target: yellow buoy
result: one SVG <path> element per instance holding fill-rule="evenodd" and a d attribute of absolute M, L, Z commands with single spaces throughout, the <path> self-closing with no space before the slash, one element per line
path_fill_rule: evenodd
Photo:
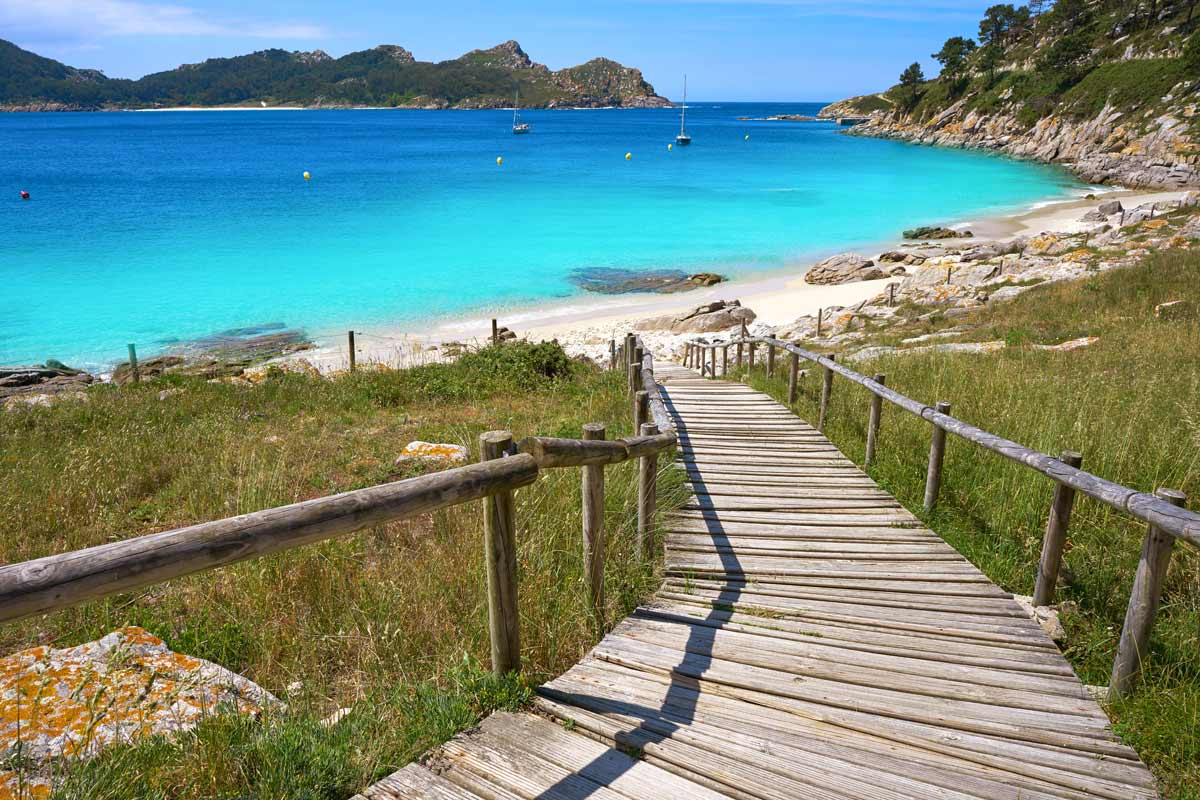
<path fill-rule="evenodd" d="M 625 160 L 627 160 L 627 161 L 632 159 L 632 153 L 628 151 L 625 155 Z"/>
<path fill-rule="evenodd" d="M 503 161 L 503 157 L 497 157 L 496 161 L 497 165 L 502 165 Z"/>
<path fill-rule="evenodd" d="M 304 173 L 303 171 L 303 176 L 304 180 L 308 181 L 312 178 L 310 172 L 306 171 Z"/>
<path fill-rule="evenodd" d="M 672 144 L 668 144 L 667 147 L 668 151 L 669 151 L 673 150 L 673 146 Z"/>

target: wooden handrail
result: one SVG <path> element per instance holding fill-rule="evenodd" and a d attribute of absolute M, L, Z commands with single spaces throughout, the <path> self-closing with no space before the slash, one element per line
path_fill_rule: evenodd
<path fill-rule="evenodd" d="M 540 437 L 527 437 L 517 443 L 517 452 L 531 454 L 540 467 L 547 468 L 586 466 L 620 463 L 631 458 L 640 458 L 666 450 L 676 445 L 676 437 L 674 433 L 632 437 L 614 440 L 598 440 Z"/>
<path fill-rule="evenodd" d="M 80 603 L 249 559 L 345 535 L 372 526 L 467 502 L 534 483 L 540 470 L 533 456 L 519 455 L 344 493 L 0 567 L 0 623 L 72 606 Z"/>
<path fill-rule="evenodd" d="M 654 357 L 644 345 L 639 336 L 636 341 L 643 349 L 644 353 L 641 368 L 641 379 L 642 389 L 647 392 L 651 419 L 658 428 L 660 435 L 675 432 L 675 425 L 662 397 L 660 388 L 654 376 Z"/>
<path fill-rule="evenodd" d="M 608 442 L 594 437 L 596 425 L 585 426 L 585 439 L 528 437 L 514 447 L 507 431 L 486 432 L 480 439 L 483 462 L 400 481 L 0 567 L 0 622 L 17 620 L 253 558 L 337 537 L 373 526 L 486 497 L 485 524 L 488 576 L 488 598 L 493 668 L 497 674 L 520 669 L 519 618 L 516 607 L 515 531 L 513 490 L 534 483 L 543 467 L 591 467 L 593 517 L 590 532 L 585 521 L 585 551 L 594 594 L 603 566 L 602 527 L 593 519 L 603 511 L 603 466 L 639 458 L 638 545 L 648 544 L 656 504 L 653 474 L 658 454 L 675 446 L 677 438 L 653 375 L 653 357 L 646 353 L 638 369 L 630 362 L 631 385 L 644 383 L 645 410 L 667 426 L 661 434 L 654 422 L 640 426 L 643 434 Z M 640 354 L 644 345 L 630 335 L 627 352 Z M 602 604 L 593 593 L 593 611 L 602 618 Z M 609 351 L 615 356 L 615 341 Z"/>
<path fill-rule="evenodd" d="M 988 432 L 904 395 L 827 357 L 769 337 L 744 337 L 731 341 L 736 344 L 759 342 L 786 350 L 862 386 L 884 400 L 930 422 L 934 426 L 1026 466 L 1056 481 L 1143 521 L 1161 531 L 1200 547 L 1200 515 L 1161 499 L 1152 494 L 1135 490 L 1072 466 L 1057 458 Z M 704 349 L 718 346 L 701 344 Z"/>
<path fill-rule="evenodd" d="M 1200 515 L 1183 508 L 1187 496 L 1176 490 L 1161 488 L 1153 495 L 1132 489 L 1079 469 L 1081 454 L 1067 451 L 1058 459 L 983 430 L 949 415 L 949 404 L 939 403 L 937 408 L 925 405 L 887 387 L 881 374 L 869 379 L 834 360 L 771 337 L 742 337 L 736 340 L 740 352 L 743 341 L 749 343 L 753 368 L 753 344 L 764 342 L 772 354 L 775 346 L 825 368 L 817 428 L 823 431 L 835 372 L 872 392 L 871 412 L 868 426 L 866 463 L 870 463 L 878 433 L 881 400 L 885 400 L 931 423 L 933 429 L 924 505 L 928 512 L 937 503 L 946 431 L 1027 467 L 1057 482 L 1043 543 L 1034 600 L 1038 605 L 1051 603 L 1064 547 L 1075 491 L 1085 494 L 1148 524 L 1109 686 L 1114 697 L 1129 691 L 1146 654 L 1175 538 L 1200 546 Z M 689 345 L 689 350 L 726 346 L 730 343 Z"/>

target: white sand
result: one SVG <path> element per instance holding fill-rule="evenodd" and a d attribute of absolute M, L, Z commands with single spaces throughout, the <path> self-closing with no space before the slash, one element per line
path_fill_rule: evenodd
<path fill-rule="evenodd" d="M 587 295 L 562 302 L 512 309 L 501 314 L 500 324 L 533 341 L 560 339 L 570 352 L 587 354 L 595 358 L 607 353 L 609 339 L 621 339 L 637 322 L 652 317 L 676 315 L 713 300 L 738 300 L 757 314 L 756 324 L 783 325 L 828 306 L 850 306 L 880 294 L 893 279 L 825 286 L 806 284 L 802 277 L 810 265 L 806 261 L 778 274 L 731 281 L 712 287 L 670 295 L 647 293 L 613 296 Z M 1078 219 L 1104 201 L 1120 199 L 1127 208 L 1149 202 L 1164 202 L 1181 198 L 1187 191 L 1099 190 L 1095 199 L 1073 199 L 1046 203 L 1018 213 L 961 222 L 953 227 L 971 229 L 978 241 L 1049 232 L 1074 233 L 1084 228 Z M 419 335 L 399 330 L 377 330 L 356 338 L 357 363 L 380 363 L 399 368 L 441 359 L 432 345 L 443 342 L 483 343 L 490 337 L 490 317 L 470 317 L 439 324 L 429 332 Z M 324 371 L 346 369 L 348 348 L 345 337 L 317 340 L 318 349 L 299 355 Z M 683 338 L 662 334 L 644 337 L 650 346 L 663 352 L 673 350 Z M 901 245 L 899 239 L 857 250 L 873 254 Z"/>

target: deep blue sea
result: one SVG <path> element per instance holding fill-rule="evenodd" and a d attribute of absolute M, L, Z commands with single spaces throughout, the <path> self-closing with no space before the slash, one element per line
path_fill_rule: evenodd
<path fill-rule="evenodd" d="M 528 137 L 510 134 L 511 111 L 272 111 L 0 115 L 0 364 L 40 362 L 50 357 L 88 368 L 103 367 L 123 358 L 128 341 L 145 354 L 226 329 L 280 322 L 319 334 L 349 329 L 412 328 L 432 318 L 485 312 L 578 295 L 568 276 L 575 270 L 602 267 L 720 271 L 737 277 L 797 265 L 807 257 L 895 236 L 905 227 L 943 222 L 1068 194 L 1080 188 L 1061 170 L 981 154 L 841 136 L 832 123 L 741 121 L 778 113 L 815 113 L 820 104 L 721 104 L 689 106 L 690 148 L 667 149 L 679 127 L 676 110 L 527 111 L 522 115 L 535 129 Z"/>

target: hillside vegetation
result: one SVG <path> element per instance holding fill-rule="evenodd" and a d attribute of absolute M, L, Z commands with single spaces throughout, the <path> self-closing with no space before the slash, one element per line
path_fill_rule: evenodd
<path fill-rule="evenodd" d="M 1085 179 L 1151 186 L 1177 186 L 1200 183 L 1200 113 L 1197 92 L 1200 87 L 1200 17 L 1195 0 L 1176 2 L 1130 2 L 1126 0 L 1060 0 L 1052 4 L 1040 0 L 1021 7 L 1003 3 L 988 8 L 976 31 L 949 38 L 932 57 L 941 67 L 937 76 L 926 76 L 918 61 L 903 69 L 898 83 L 882 94 L 891 106 L 883 109 L 873 95 L 856 97 L 834 105 L 844 113 L 875 114 L 873 121 L 853 132 L 937 144 L 981 147 L 1073 166 Z"/>
<path fill-rule="evenodd" d="M 248 105 L 355 106 L 489 108 L 510 106 L 519 88 L 522 105 L 540 107 L 573 106 L 669 106 L 642 77 L 641 72 L 602 58 L 556 72 L 532 61 L 515 40 L 439 63 L 417 61 L 407 49 L 389 44 L 334 59 L 322 51 L 298 52 L 271 49 L 232 58 L 213 59 L 132 80 L 109 79 L 96 70 L 79 70 L 29 52 L 0 39 L 0 108 L 31 110 L 67 110 Z"/>
<path fill-rule="evenodd" d="M 1007 341 L 1008 347 L 987 355 L 917 351 L 852 364 L 862 374 L 885 373 L 888 386 L 925 403 L 951 402 L 953 416 L 1051 455 L 1069 449 L 1084 453 L 1083 468 L 1143 492 L 1166 486 L 1184 491 L 1195 510 L 1200 492 L 1200 319 L 1160 319 L 1153 311 L 1158 303 L 1182 299 L 1200 309 L 1200 250 L 1174 249 L 1146 256 L 1141 263 L 1069 282 L 1036 286 L 1009 303 L 991 304 L 966 316 L 943 317 L 917 305 L 900 309 L 908 322 L 865 341 L 890 345 L 901 338 L 964 329 L 954 341 Z M 1053 485 L 1040 474 L 950 436 L 939 506 L 933 514 L 921 513 L 930 424 L 885 403 L 878 452 L 869 474 L 1001 586 L 1019 595 L 1032 593 Z M 1106 706 L 1118 736 L 1137 750 L 1154 772 L 1168 800 L 1197 800 L 1200 788 L 1200 551 L 1186 543 L 1177 543 L 1147 663 L 1134 692 Z M 1146 526 L 1096 501 L 1081 497 L 1076 500 L 1060 593 L 1066 630 L 1065 654 L 1085 683 L 1107 686 Z M 836 378 L 827 433 L 848 456 L 862 464 L 869 394 L 862 388 Z M 822 370 L 814 369 L 803 382 L 796 412 L 808 419 L 816 419 Z M 786 378 L 767 379 L 759 368 L 749 382 L 781 399 L 786 397 Z M 1093 345 L 1063 352 L 1035 348 L 1089 336 L 1100 337 Z"/>
<path fill-rule="evenodd" d="M 288 710 L 260 720 L 216 716 L 191 733 L 109 751 L 63 776 L 56 797 L 100 800 L 234 798 L 345 798 L 499 707 L 515 707 L 527 697 L 525 683 L 490 677 L 481 504 L 471 503 L 331 541 L 248 562 L 2 627 L 0 646 L 6 654 L 37 644 L 74 646 L 126 625 L 142 626 L 179 652 L 206 658 L 244 674 L 287 702 Z M 0 511 L 13 535 L 0 542 L 0 560 L 8 563 L 396 480 L 420 471 L 392 463 L 405 443 L 414 440 L 466 444 L 476 458 L 479 433 L 501 427 L 522 435 L 579 436 L 583 422 L 606 421 L 609 439 L 630 434 L 624 376 L 568 360 L 558 345 L 513 343 L 472 353 L 451 364 L 396 371 L 363 370 L 331 379 L 280 372 L 256 387 L 176 377 L 118 387 L 108 384 L 88 389 L 87 398 L 0 415 Z M 532 682 L 563 672 L 598 639 L 583 590 L 579 470 L 559 468 L 517 493 L 520 610 L 525 678 Z M 636 462 L 607 467 L 607 621 L 616 622 L 657 585 L 656 568 L 635 554 Z M 683 499 L 682 481 L 667 469 L 659 481 L 662 510 Z M 341 707 L 351 712 L 335 726 L 319 723 Z M 5 756 L 0 772 L 27 766 Z"/>

